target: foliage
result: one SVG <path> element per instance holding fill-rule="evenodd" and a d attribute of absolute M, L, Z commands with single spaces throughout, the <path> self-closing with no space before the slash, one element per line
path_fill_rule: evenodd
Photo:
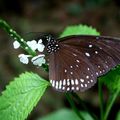
<path fill-rule="evenodd" d="M 117 67 L 113 69 L 105 75 L 101 77 L 100 76 L 100 80 L 108 87 L 109 90 L 110 88 L 110 91 L 114 91 L 119 90 L 120 92 L 120 65 L 117 66 Z"/>
<path fill-rule="evenodd" d="M 90 25 L 89 27 L 86 25 L 79 24 L 81 25 L 77 25 L 69 26 L 66 28 L 65 29 L 60 36 L 61 37 L 63 37 L 71 35 L 100 35 L 100 34 L 96 29 L 91 27 Z"/>
<path fill-rule="evenodd" d="M 0 96 L 0 120 L 19 120 L 23 120 L 27 118 L 28 114 L 32 111 L 33 107 L 37 104 L 41 97 L 44 93 L 49 84 L 49 83 L 42 78 L 36 74 L 28 72 L 21 74 L 18 78 L 14 78 L 16 79 L 10 83 L 6 88 L 6 90 L 2 92 L 2 96 Z"/>
<path fill-rule="evenodd" d="M 117 115 L 116 120 L 120 120 L 120 110 Z"/>
<path fill-rule="evenodd" d="M 58 111 L 54 112 L 49 115 L 39 119 L 37 120 L 83 120 L 79 118 L 72 110 L 67 109 L 63 108 L 65 109 L 62 109 Z M 82 111 L 80 112 L 84 119 L 87 120 L 93 120 L 93 118 L 87 113 L 88 112 Z"/>

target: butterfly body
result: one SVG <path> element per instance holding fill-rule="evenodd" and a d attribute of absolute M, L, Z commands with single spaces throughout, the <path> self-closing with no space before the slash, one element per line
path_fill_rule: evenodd
<path fill-rule="evenodd" d="M 112 67 L 113 69 L 116 65 L 120 64 L 120 42 L 118 38 L 113 38 L 101 36 L 92 36 L 82 35 L 78 36 L 70 36 L 58 39 L 50 38 L 49 39 L 47 44 L 46 47 L 49 57 L 49 78 L 52 85 L 56 90 L 61 91 L 84 91 L 88 89 L 94 85 L 97 81 L 97 77 L 103 75 L 108 72 Z"/>

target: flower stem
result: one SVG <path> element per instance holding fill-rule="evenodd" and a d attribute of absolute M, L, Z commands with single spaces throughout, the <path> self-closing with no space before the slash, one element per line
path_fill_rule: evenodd
<path fill-rule="evenodd" d="M 89 109 L 81 98 L 74 92 L 71 93 L 72 97 L 76 98 L 76 99 L 84 110 L 90 114 L 95 120 L 98 120 L 97 116 L 93 113 L 92 113 L 90 109 L 89 111 Z"/>
<path fill-rule="evenodd" d="M 67 99 L 71 106 L 74 111 L 80 119 L 81 120 L 85 120 L 77 108 L 75 104 L 72 99 L 71 93 L 67 93 L 65 94 Z"/>
<path fill-rule="evenodd" d="M 105 113 L 102 120 L 107 120 L 108 116 L 113 105 L 120 91 L 118 90 L 117 90 L 113 93 L 112 93 L 108 100 L 106 108 Z"/>
<path fill-rule="evenodd" d="M 18 41 L 23 49 L 28 53 L 29 53 L 29 55 L 35 56 L 36 54 L 36 52 L 31 49 L 27 44 L 25 40 L 18 34 L 17 35 L 16 31 L 13 30 L 11 26 L 7 24 L 7 22 L 1 19 L 0 20 L 0 27 L 6 31 L 14 40 Z"/>
<path fill-rule="evenodd" d="M 103 97 L 102 87 L 102 83 L 99 78 L 98 83 L 98 90 L 100 103 L 100 119 L 103 120 L 104 107 L 102 106 L 104 105 L 103 100 L 104 102 Z"/>

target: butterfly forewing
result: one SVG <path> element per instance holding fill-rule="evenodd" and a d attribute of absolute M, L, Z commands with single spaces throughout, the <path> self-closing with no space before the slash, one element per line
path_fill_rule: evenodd
<path fill-rule="evenodd" d="M 120 54 L 119 50 L 120 46 L 120 41 L 118 39 L 114 39 L 106 37 L 107 38 L 103 37 L 87 36 L 81 36 L 77 37 L 73 37 L 72 39 L 72 37 L 66 40 L 61 41 L 62 44 L 67 44 L 71 46 L 71 47 L 73 46 L 77 46 L 76 50 L 80 51 L 81 52 L 86 55 L 87 59 L 88 59 L 95 69 L 96 75 L 99 76 L 103 75 L 104 74 L 110 70 L 110 69 L 114 67 L 118 64 L 120 63 Z M 76 40 L 76 44 L 75 42 Z"/>
<path fill-rule="evenodd" d="M 114 39 L 105 37 L 87 36 L 69 36 L 71 37 L 66 37 L 58 40 L 58 44 L 60 49 L 55 52 L 49 54 L 50 63 L 49 64 L 49 69 L 50 73 L 49 74 L 51 83 L 54 88 L 60 91 L 82 91 L 86 90 L 92 86 L 96 83 L 98 77 L 104 74 L 114 67 L 118 64 L 120 63 L 120 44 L 119 40 Z"/>

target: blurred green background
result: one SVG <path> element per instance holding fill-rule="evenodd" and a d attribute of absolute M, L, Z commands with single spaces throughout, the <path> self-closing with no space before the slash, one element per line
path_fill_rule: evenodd
<path fill-rule="evenodd" d="M 0 18 L 5 19 L 19 34 L 24 36 L 26 33 L 33 32 L 49 32 L 55 35 L 59 35 L 66 26 L 76 24 L 83 24 L 90 25 L 94 27 L 99 31 L 100 31 L 102 35 L 113 36 L 120 37 L 120 0 L 0 0 Z M 31 71 L 36 72 L 40 75 L 47 79 L 48 79 L 48 74 L 41 69 L 39 69 L 34 66 L 30 64 L 28 65 L 24 65 L 20 63 L 17 55 L 24 51 L 20 50 L 14 50 L 12 45 L 13 41 L 4 31 L 0 29 L 0 91 L 4 90 L 6 85 L 16 76 L 25 71 Z M 32 112 L 28 119 L 29 120 L 36 120 L 50 113 L 65 107 L 69 108 L 70 107 L 64 95 L 64 93 L 60 93 L 55 91 L 50 87 L 42 98 L 42 99 Z M 78 93 L 81 97 L 85 101 L 92 111 L 99 115 L 99 100 L 98 98 L 97 83 L 94 87 L 83 93 Z M 115 104 L 111 112 L 110 116 L 111 120 L 116 114 L 120 106 L 120 99 L 118 99 Z M 104 94 L 106 99 L 108 93 L 105 87 L 104 90 Z M 78 104 L 79 110 L 82 107 Z"/>

